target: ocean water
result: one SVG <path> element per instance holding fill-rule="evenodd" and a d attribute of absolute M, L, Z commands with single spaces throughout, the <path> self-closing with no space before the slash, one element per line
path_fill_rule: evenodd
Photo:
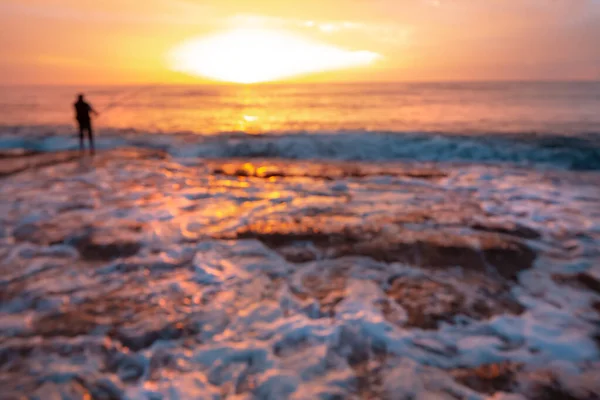
<path fill-rule="evenodd" d="M 384 161 L 398 160 L 477 162 L 532 164 L 582 170 L 600 169 L 600 83 L 589 82 L 567 83 L 516 83 L 448 83 L 225 86 L 176 86 L 154 85 L 134 87 L 4 87 L 0 94 L 0 146 L 55 150 L 76 148 L 72 103 L 77 92 L 85 91 L 91 104 L 102 114 L 95 121 L 101 149 L 125 144 L 167 149 L 177 155 L 229 157 L 266 157 Z"/>
<path fill-rule="evenodd" d="M 267 133 L 362 131 L 405 132 L 437 132 L 453 134 L 530 133 L 579 134 L 600 131 L 600 82 L 552 83 L 526 83 L 522 82 L 488 83 L 335 84 L 232 86 L 170 86 L 160 85 L 113 87 L 4 87 L 0 93 L 0 122 L 6 125 L 63 125 L 73 123 L 71 105 L 77 92 L 84 91 L 95 108 L 104 114 L 97 121 L 98 127 L 136 130 L 155 133 L 187 131 L 204 134 L 224 132 Z"/>
<path fill-rule="evenodd" d="M 548 400 L 562 398 L 585 400 L 600 397 L 600 165 L 598 84 L 512 84 L 342 85 L 323 86 L 87 88 L 90 100 L 103 116 L 96 121 L 99 152 L 94 158 L 79 154 L 70 105 L 78 87 L 10 88 L 0 94 L 0 399 L 330 399 Z"/>

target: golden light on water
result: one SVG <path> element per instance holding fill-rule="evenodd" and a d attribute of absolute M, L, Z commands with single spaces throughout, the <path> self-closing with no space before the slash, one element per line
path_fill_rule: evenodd
<path fill-rule="evenodd" d="M 221 81 L 247 84 L 272 81 L 303 75 L 371 64 L 380 57 L 377 53 L 366 51 L 352 51 L 310 40 L 284 31 L 252 28 L 245 28 L 230 31 L 210 37 L 191 39 L 173 49 L 169 55 L 170 67 L 176 71 Z"/>

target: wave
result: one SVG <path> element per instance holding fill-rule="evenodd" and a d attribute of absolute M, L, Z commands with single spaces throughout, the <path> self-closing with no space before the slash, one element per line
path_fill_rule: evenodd
<path fill-rule="evenodd" d="M 324 133 L 308 132 L 252 135 L 241 132 L 212 135 L 199 135 L 188 132 L 166 133 L 147 133 L 130 130 L 108 130 L 100 131 L 97 140 L 98 149 L 106 149 L 127 146 L 161 149 L 177 157 L 228 158 L 279 158 L 288 159 L 362 161 L 400 161 L 509 164 L 577 170 L 600 170 L 600 134 L 590 133 L 573 136 L 564 136 L 534 133 L 505 135 L 495 134 L 463 135 L 422 132 L 390 132 L 344 131 Z M 78 140 L 70 127 L 39 126 L 35 127 L 15 126 L 0 128 L 0 148 L 40 151 L 50 151 L 74 149 L 78 147 Z"/>

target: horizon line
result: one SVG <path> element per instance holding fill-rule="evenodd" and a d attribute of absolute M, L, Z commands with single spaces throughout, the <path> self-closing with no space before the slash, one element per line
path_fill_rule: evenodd
<path fill-rule="evenodd" d="M 363 81 L 333 81 L 329 82 L 323 81 L 303 81 L 293 82 L 279 81 L 248 84 L 243 84 L 231 82 L 210 82 L 212 81 L 183 83 L 169 82 L 133 82 L 111 83 L 4 83 L 0 82 L 0 87 L 23 87 L 27 86 L 62 87 L 74 87 L 78 86 L 95 87 L 102 87 L 113 86 L 117 87 L 130 86 L 225 86 L 248 87 L 273 86 L 294 85 L 335 85 L 398 84 L 416 84 L 475 83 L 600 83 L 600 78 L 592 79 L 524 79 L 479 79 L 465 80 L 461 79 L 401 80 Z"/>

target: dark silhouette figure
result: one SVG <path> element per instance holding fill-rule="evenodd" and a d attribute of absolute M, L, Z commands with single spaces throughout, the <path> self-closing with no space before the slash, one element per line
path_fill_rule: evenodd
<path fill-rule="evenodd" d="M 97 115 L 99 114 L 84 100 L 84 95 L 80 94 L 77 101 L 74 105 L 75 110 L 76 114 L 76 119 L 78 123 L 79 127 L 80 139 L 80 150 L 83 151 L 84 149 L 84 132 L 87 131 L 90 149 L 91 154 L 94 154 L 95 150 L 94 145 L 93 132 L 90 113 L 94 113 L 92 114 Z"/>

